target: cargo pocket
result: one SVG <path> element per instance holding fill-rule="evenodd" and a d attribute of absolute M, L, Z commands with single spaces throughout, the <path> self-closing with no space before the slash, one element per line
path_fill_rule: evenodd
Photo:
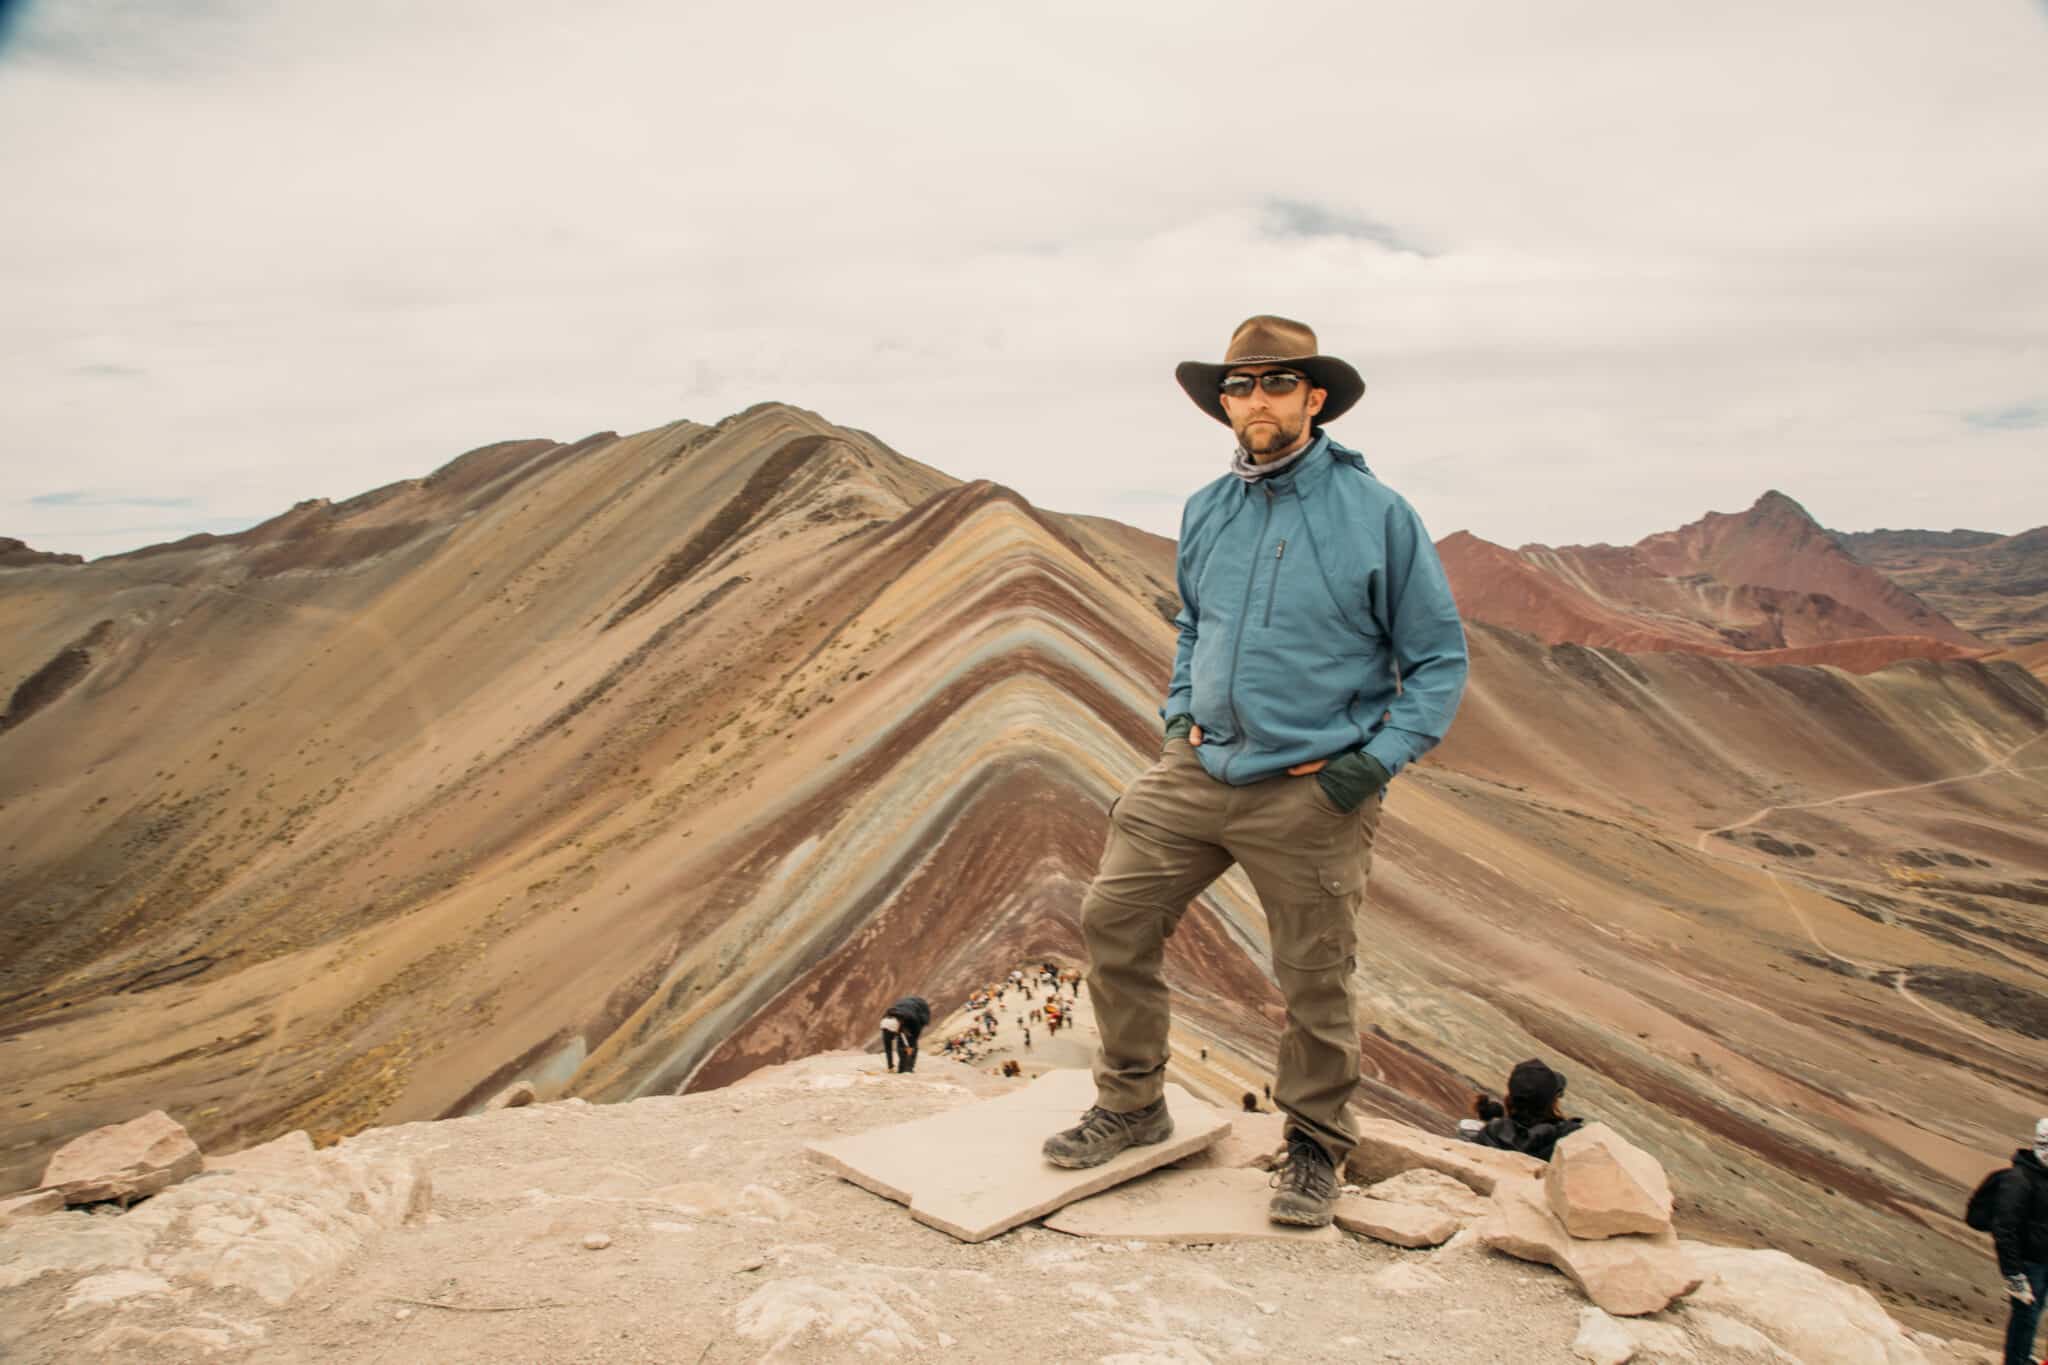
<path fill-rule="evenodd" d="M 1275 966 L 1299 972 L 1316 973 L 1348 968 L 1355 961 L 1357 932 L 1356 919 L 1362 900 L 1363 877 L 1354 859 L 1345 858 L 1319 863 L 1316 867 L 1316 896 L 1269 918 Z"/>

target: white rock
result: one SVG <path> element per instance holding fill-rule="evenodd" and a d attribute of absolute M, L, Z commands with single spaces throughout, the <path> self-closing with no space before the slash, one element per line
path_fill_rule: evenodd
<path fill-rule="evenodd" d="M 87 1277 L 74 1286 L 61 1311 L 67 1314 L 87 1308 L 99 1307 L 140 1295 L 166 1293 L 173 1287 L 160 1276 L 144 1270 L 124 1269 Z"/>
<path fill-rule="evenodd" d="M 1684 1247 L 1707 1277 L 1688 1305 L 1689 1309 L 1719 1312 L 1752 1326 L 1788 1354 L 1809 1365 L 1928 1365 L 1929 1357 L 1868 1291 L 1841 1281 L 1781 1251 L 1737 1249 L 1687 1242 Z"/>
<path fill-rule="evenodd" d="M 1615 1319 L 1596 1307 L 1589 1306 L 1581 1311 L 1578 1331 L 1572 1343 L 1572 1352 L 1581 1359 L 1597 1365 L 1624 1365 L 1636 1357 L 1636 1344 L 1627 1331 Z"/>
<path fill-rule="evenodd" d="M 592 1232 L 582 1237 L 581 1244 L 585 1249 L 594 1251 L 606 1249 L 611 1245 L 611 1239 L 608 1235 L 598 1232 Z"/>

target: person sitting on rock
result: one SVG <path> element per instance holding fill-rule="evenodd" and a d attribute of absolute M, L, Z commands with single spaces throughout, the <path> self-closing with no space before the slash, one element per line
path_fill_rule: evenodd
<path fill-rule="evenodd" d="M 1517 1064 L 1509 1076 L 1506 1105 L 1490 1094 L 1480 1094 L 1474 1101 L 1479 1124 L 1476 1132 L 1467 1132 L 1468 1139 L 1485 1146 L 1517 1151 L 1547 1162 L 1557 1142 L 1584 1125 L 1584 1119 L 1566 1117 L 1559 1108 L 1559 1100 L 1566 1087 L 1566 1077 L 1533 1057 Z"/>
<path fill-rule="evenodd" d="M 922 997 L 910 996 L 898 1000 L 886 1010 L 881 1024 L 883 1048 L 888 1069 L 901 1073 L 914 1071 L 919 1036 L 930 1020 L 930 1007 Z"/>

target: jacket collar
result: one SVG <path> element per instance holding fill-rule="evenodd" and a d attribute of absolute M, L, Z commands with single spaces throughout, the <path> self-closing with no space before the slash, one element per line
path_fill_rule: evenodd
<path fill-rule="evenodd" d="M 1252 482 L 1241 482 L 1243 492 L 1247 495 L 1268 488 L 1277 493 L 1294 492 L 1304 496 L 1312 495 L 1329 475 L 1330 456 L 1335 448 L 1324 430 L 1317 428 L 1310 444 L 1285 470 Z"/>

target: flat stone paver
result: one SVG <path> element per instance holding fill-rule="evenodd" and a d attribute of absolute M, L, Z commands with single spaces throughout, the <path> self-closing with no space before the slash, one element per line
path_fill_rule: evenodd
<path fill-rule="evenodd" d="M 1072 1171 L 1048 1163 L 1039 1149 L 1047 1136 L 1074 1125 L 1096 1098 L 1093 1077 L 1087 1070 L 1052 1071 L 1010 1094 L 939 1114 L 848 1137 L 810 1144 L 807 1152 L 850 1182 L 907 1205 L 913 1217 L 966 1242 L 979 1242 L 1200 1150 L 1229 1132 L 1229 1120 L 1173 1083 L 1164 1088 L 1176 1131 L 1166 1142 L 1128 1149 L 1100 1167 Z"/>
<path fill-rule="evenodd" d="M 1217 1243 L 1256 1240 L 1335 1242 L 1342 1236 L 1336 1225 L 1312 1228 L 1271 1223 L 1266 1214 L 1273 1192 L 1267 1172 L 1249 1169 L 1209 1168 L 1161 1171 L 1065 1207 L 1046 1221 L 1047 1228 L 1077 1236 L 1175 1243 Z"/>

